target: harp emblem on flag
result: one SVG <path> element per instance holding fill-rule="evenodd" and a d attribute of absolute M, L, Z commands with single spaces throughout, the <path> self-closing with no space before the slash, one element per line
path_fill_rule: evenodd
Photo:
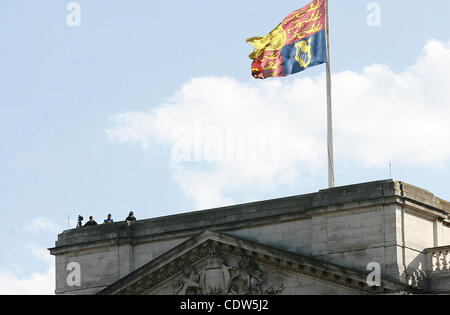
<path fill-rule="evenodd" d="M 308 40 L 304 40 L 299 42 L 295 44 L 296 52 L 295 58 L 296 60 L 302 68 L 304 68 L 308 67 L 311 62 L 311 36 Z"/>

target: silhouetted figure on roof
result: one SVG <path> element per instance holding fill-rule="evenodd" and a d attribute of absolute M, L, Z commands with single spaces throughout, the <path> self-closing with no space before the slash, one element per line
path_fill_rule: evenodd
<path fill-rule="evenodd" d="M 89 220 L 84 226 L 86 227 L 87 226 L 93 226 L 97 225 L 97 223 L 94 219 L 92 215 L 91 217 L 90 215 Z"/>
<path fill-rule="evenodd" d="M 126 221 L 128 224 L 129 226 L 132 222 L 133 224 L 136 220 L 136 217 L 135 219 L 133 211 L 131 211 L 126 219 Z"/>

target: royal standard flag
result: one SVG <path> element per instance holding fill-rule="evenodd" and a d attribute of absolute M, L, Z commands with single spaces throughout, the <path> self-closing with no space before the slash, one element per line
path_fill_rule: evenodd
<path fill-rule="evenodd" d="M 254 47 L 254 52 L 249 56 L 253 61 L 251 68 L 253 77 L 261 79 L 265 79 L 269 77 L 282 77 L 299 72 L 311 67 L 327 62 L 326 41 L 325 27 L 326 19 L 326 7 L 325 0 L 315 0 L 304 7 L 289 14 L 274 30 L 264 37 L 253 37 L 246 40 Z"/>

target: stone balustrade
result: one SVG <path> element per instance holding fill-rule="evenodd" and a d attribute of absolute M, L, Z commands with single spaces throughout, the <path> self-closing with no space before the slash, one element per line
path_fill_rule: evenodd
<path fill-rule="evenodd" d="M 442 247 L 431 248 L 426 250 L 427 258 L 428 263 L 427 270 L 432 273 L 437 272 L 450 272 L 450 246 L 446 246 Z"/>

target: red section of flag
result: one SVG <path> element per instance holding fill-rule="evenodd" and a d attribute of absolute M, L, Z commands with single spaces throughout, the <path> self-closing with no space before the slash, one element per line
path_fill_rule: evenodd
<path fill-rule="evenodd" d="M 263 69 L 261 65 L 261 59 L 255 59 L 253 62 L 251 67 L 252 75 L 255 79 L 264 79 L 263 73 Z"/>
<path fill-rule="evenodd" d="M 300 9 L 291 13 L 283 20 L 281 24 L 286 34 L 286 39 L 285 46 L 311 36 L 324 29 L 325 29 L 326 17 L 326 9 L 325 0 L 314 0 L 314 1 Z"/>

